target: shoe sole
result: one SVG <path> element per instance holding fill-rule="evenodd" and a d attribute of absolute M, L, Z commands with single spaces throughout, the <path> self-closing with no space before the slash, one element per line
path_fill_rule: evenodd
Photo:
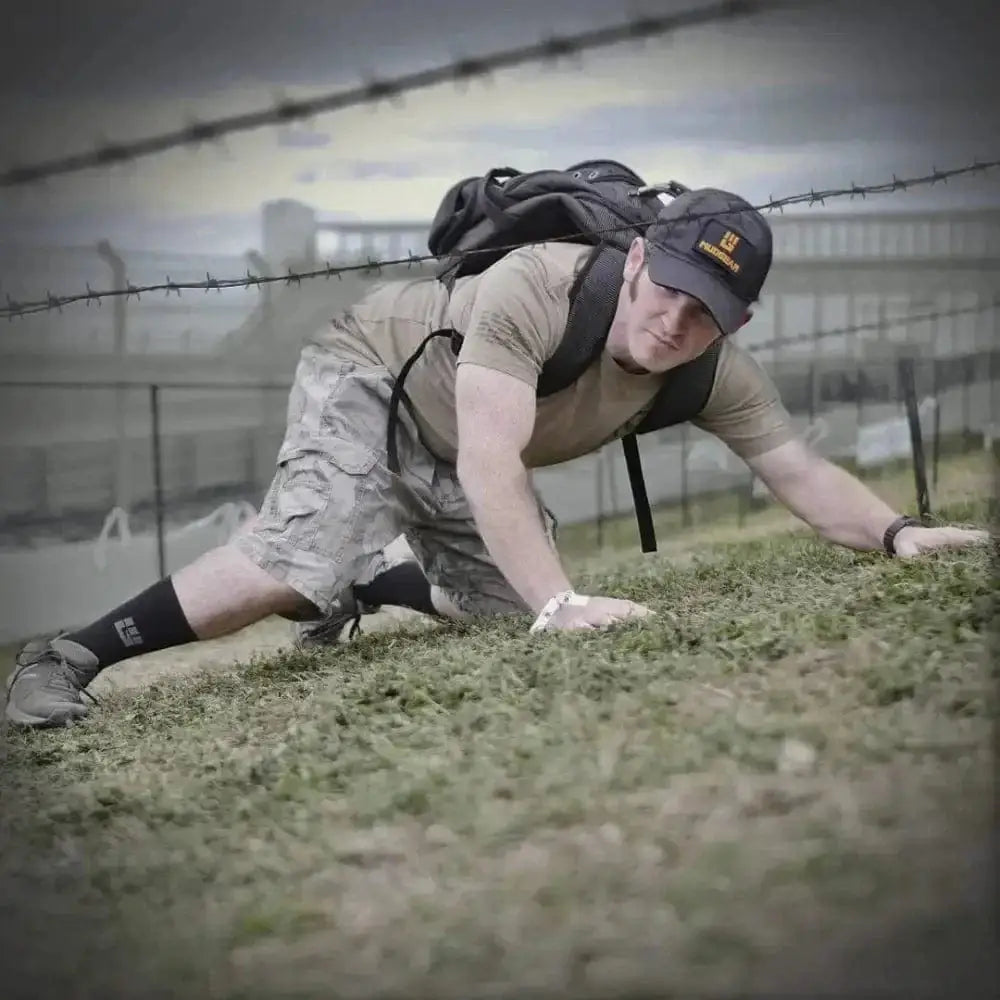
<path fill-rule="evenodd" d="M 82 710 L 76 713 L 72 712 L 55 712 L 46 717 L 34 716 L 24 713 L 8 703 L 5 707 L 5 718 L 12 724 L 24 727 L 35 728 L 52 728 L 72 725 L 76 720 L 86 716 L 87 710 L 85 706 L 81 706 Z"/>

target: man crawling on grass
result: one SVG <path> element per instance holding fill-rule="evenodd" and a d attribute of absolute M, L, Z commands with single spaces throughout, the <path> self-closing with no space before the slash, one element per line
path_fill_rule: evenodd
<path fill-rule="evenodd" d="M 133 656 L 228 634 L 275 614 L 297 622 L 302 641 L 324 641 L 361 611 L 392 604 L 447 618 L 482 615 L 526 615 L 525 626 L 536 630 L 597 629 L 651 614 L 651 609 L 613 595 L 577 595 L 556 551 L 554 521 L 532 486 L 530 470 L 585 455 L 637 428 L 669 373 L 712 352 L 714 367 L 706 400 L 694 421 L 741 457 L 781 503 L 833 544 L 903 556 L 986 541 L 987 532 L 953 527 L 924 527 L 888 506 L 853 476 L 811 451 L 795 432 L 770 378 L 733 337 L 748 318 L 771 266 L 771 231 L 765 219 L 734 194 L 706 188 L 677 196 L 623 257 L 618 298 L 601 352 L 573 385 L 540 397 L 538 378 L 567 331 L 571 289 L 593 246 L 556 241 L 513 250 L 479 274 L 460 278 L 450 291 L 436 278 L 390 282 L 376 288 L 302 351 L 289 401 L 287 431 L 277 457 L 277 471 L 256 518 L 232 540 L 158 582 L 88 626 L 23 648 L 7 683 L 6 718 L 13 724 L 36 727 L 66 724 L 87 714 L 86 688 L 103 668 Z M 404 364 L 430 331 L 450 327 L 464 336 L 457 357 L 446 338 L 433 340 L 409 372 L 395 430 L 398 462 L 388 460 L 387 422 L 394 386 Z M 381 554 L 402 535 L 417 559 L 392 565 Z M 737 243 L 742 247 L 738 273 L 720 262 Z M 720 233 L 720 246 L 705 244 L 710 232 Z"/>

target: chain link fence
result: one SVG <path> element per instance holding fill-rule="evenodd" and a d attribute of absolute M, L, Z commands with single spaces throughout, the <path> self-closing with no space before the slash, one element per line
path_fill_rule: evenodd
<path fill-rule="evenodd" d="M 195 385 L 154 383 L 129 387 L 40 383 L 4 388 L 4 406 L 17 410 L 28 433 L 0 447 L 4 475 L 0 487 L 0 641 L 83 622 L 227 538 L 254 512 L 270 481 L 285 426 L 288 386 L 279 383 Z M 879 357 L 809 360 L 795 357 L 767 365 L 798 428 L 819 452 L 869 477 L 910 460 L 911 446 L 899 373 L 899 358 L 914 356 L 905 350 L 886 351 Z M 724 444 L 689 424 L 643 436 L 640 445 L 648 493 L 654 507 L 673 507 L 680 528 L 719 517 L 744 518 L 768 493 Z M 996 404 L 1000 375 L 1000 348 L 991 348 L 964 355 L 914 358 L 914 378 L 933 501 L 940 454 L 990 445 L 997 433 Z M 535 473 L 535 482 L 563 525 L 589 524 L 596 544 L 637 544 L 636 533 L 606 535 L 605 526 L 634 510 L 620 447 L 616 441 L 595 454 Z M 58 417 L 76 421 L 73 443 L 31 442 L 30 427 Z M 123 438 L 107 432 L 114 425 L 126 431 Z"/>

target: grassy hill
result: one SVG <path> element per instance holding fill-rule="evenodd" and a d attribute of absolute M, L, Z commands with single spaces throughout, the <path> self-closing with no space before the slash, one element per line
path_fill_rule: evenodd
<path fill-rule="evenodd" d="M 811 994 L 886 984 L 913 998 L 943 982 L 972 997 L 990 950 L 983 893 L 992 825 L 997 672 L 990 655 L 997 599 L 990 548 L 905 563 L 824 545 L 770 509 L 736 526 L 696 526 L 653 558 L 594 553 L 582 531 L 568 540 L 583 588 L 633 598 L 658 611 L 651 623 L 599 634 L 529 636 L 521 619 L 434 627 L 414 623 L 315 653 L 284 651 L 104 695 L 87 723 L 61 732 L 6 734 L 0 781 L 0 912 L 10 997 L 72 987 L 75 996 L 349 997 L 607 996 L 792 988 Z M 939 511 L 947 519 L 996 526 L 997 509 L 981 489 Z"/>

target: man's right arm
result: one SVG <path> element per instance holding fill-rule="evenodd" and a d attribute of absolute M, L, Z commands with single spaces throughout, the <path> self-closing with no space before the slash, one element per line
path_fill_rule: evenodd
<path fill-rule="evenodd" d="M 536 407 L 535 389 L 524 380 L 469 362 L 458 367 L 456 382 L 456 407 L 458 434 L 457 472 L 484 542 L 497 567 L 536 615 L 551 597 L 572 587 L 543 527 L 522 455 L 533 433 Z"/>
<path fill-rule="evenodd" d="M 455 398 L 458 441 L 456 468 L 479 532 L 496 566 L 530 609 L 539 614 L 552 598 L 573 588 L 546 534 L 522 456 L 535 429 L 537 376 L 565 326 L 565 318 L 550 307 L 552 292 L 545 284 L 544 268 L 532 251 L 512 251 L 485 272 L 479 282 L 457 366 Z M 631 617 L 647 615 L 649 610 L 629 601 L 590 596 L 582 601 L 575 598 L 557 609 L 544 628 L 600 628 Z"/>

